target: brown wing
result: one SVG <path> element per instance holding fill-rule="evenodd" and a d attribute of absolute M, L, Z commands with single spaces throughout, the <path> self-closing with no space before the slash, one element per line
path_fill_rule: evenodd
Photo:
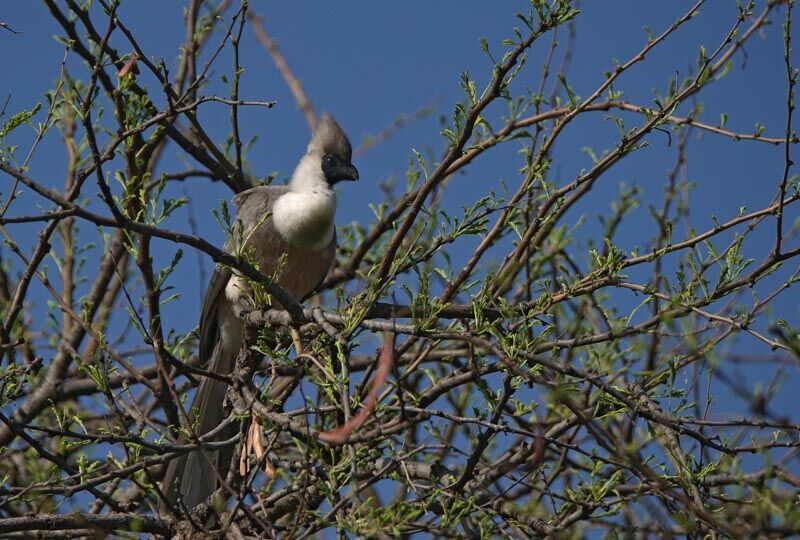
<path fill-rule="evenodd" d="M 208 367 L 206 364 L 212 353 L 218 337 L 218 320 L 217 315 L 221 302 L 227 302 L 224 291 L 232 273 L 230 269 L 221 265 L 217 265 L 209 283 L 204 299 L 201 312 L 199 332 L 199 357 L 201 366 Z"/>
<path fill-rule="evenodd" d="M 297 248 L 285 241 L 275 228 L 271 217 L 264 220 L 263 216 L 271 214 L 274 201 L 289 190 L 287 186 L 254 187 L 237 195 L 234 201 L 239 207 L 237 217 L 241 222 L 243 231 L 249 231 L 258 226 L 254 232 L 245 234 L 247 238 L 246 248 L 255 246 L 256 261 L 263 273 L 276 276 L 276 282 L 295 298 L 301 300 L 314 290 L 325 278 L 335 255 L 336 241 L 335 234 L 327 247 L 319 251 L 310 251 Z M 283 263 L 279 265 L 283 257 Z"/>
<path fill-rule="evenodd" d="M 274 201 L 290 189 L 285 186 L 259 186 L 244 191 L 233 197 L 234 204 L 238 207 L 237 218 L 242 224 L 243 235 L 247 241 L 247 247 L 255 246 L 256 260 L 262 272 L 268 275 L 277 274 L 277 282 L 295 298 L 301 300 L 311 293 L 323 282 L 334 258 L 337 242 L 335 233 L 328 247 L 320 251 L 314 252 L 299 249 L 287 243 L 275 229 L 271 217 L 263 218 L 271 213 Z M 225 295 L 225 289 L 233 273 L 230 269 L 218 264 L 208 285 L 201 312 L 199 354 L 202 366 L 210 358 L 217 340 L 218 328 L 217 315 L 221 306 L 228 301 Z M 283 253 L 285 257 L 283 265 L 277 269 Z M 231 250 L 230 241 L 225 248 Z M 257 230 L 251 234 L 251 230 L 257 226 Z"/>

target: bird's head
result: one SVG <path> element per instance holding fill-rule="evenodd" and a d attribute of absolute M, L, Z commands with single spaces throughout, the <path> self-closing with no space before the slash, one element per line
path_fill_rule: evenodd
<path fill-rule="evenodd" d="M 351 164 L 352 148 L 349 140 L 339 125 L 328 113 L 322 115 L 307 149 L 307 154 L 320 160 L 322 172 L 328 184 L 332 186 L 341 180 L 358 180 L 358 170 Z"/>

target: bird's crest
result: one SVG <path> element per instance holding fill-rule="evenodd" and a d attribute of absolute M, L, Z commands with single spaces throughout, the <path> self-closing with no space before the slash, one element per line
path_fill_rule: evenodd
<path fill-rule="evenodd" d="M 340 126 L 330 114 L 324 113 L 321 118 L 309 144 L 307 152 L 310 154 L 332 154 L 349 163 L 352 156 L 352 149 L 350 141 Z"/>

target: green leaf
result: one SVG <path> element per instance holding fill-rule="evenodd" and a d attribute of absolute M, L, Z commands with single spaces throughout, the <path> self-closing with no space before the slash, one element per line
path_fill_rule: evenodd
<path fill-rule="evenodd" d="M 9 121 L 5 123 L 3 127 L 0 131 L 0 137 L 4 137 L 11 133 L 15 129 L 21 125 L 30 121 L 30 120 L 42 107 L 41 103 L 37 103 L 31 110 L 24 110 L 14 115 Z"/>

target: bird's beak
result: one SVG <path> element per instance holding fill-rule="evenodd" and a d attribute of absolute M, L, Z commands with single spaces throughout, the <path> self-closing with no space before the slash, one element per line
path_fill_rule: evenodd
<path fill-rule="evenodd" d="M 341 178 L 345 180 L 355 181 L 359 179 L 359 174 L 357 169 L 351 164 L 346 164 L 343 168 L 341 175 Z"/>
<path fill-rule="evenodd" d="M 358 180 L 359 176 L 357 169 L 353 165 L 342 160 L 337 160 L 337 162 L 328 175 L 335 183 L 343 180 L 347 180 L 351 181 Z"/>

